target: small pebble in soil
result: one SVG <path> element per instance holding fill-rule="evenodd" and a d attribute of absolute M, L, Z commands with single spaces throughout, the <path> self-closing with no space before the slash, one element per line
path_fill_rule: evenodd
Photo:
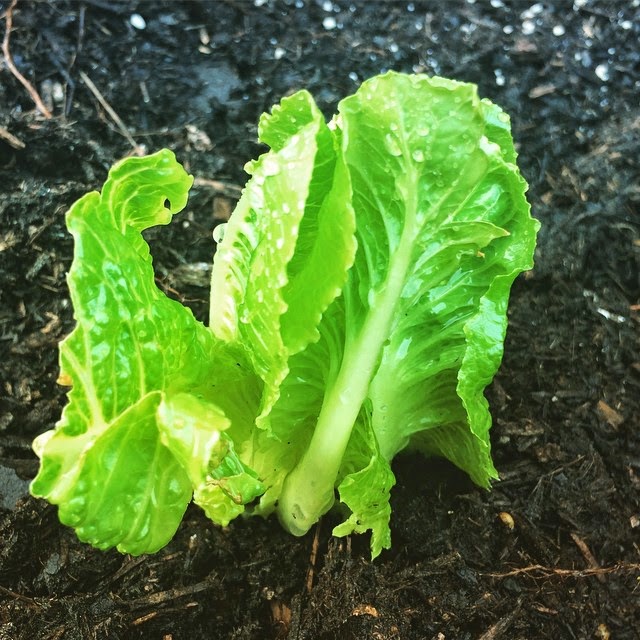
<path fill-rule="evenodd" d="M 553 27 L 552 32 L 554 36 L 559 37 L 564 35 L 565 33 L 565 28 L 562 24 L 558 24 Z"/>
<path fill-rule="evenodd" d="M 502 511 L 498 515 L 501 522 L 508 530 L 512 531 L 515 527 L 515 522 L 513 517 L 510 513 Z"/>
<path fill-rule="evenodd" d="M 543 5 L 540 3 L 536 3 L 527 9 L 523 11 L 520 15 L 523 20 L 531 19 L 543 12 Z"/>
<path fill-rule="evenodd" d="M 336 28 L 337 24 L 335 18 L 329 16 L 323 19 L 323 27 L 327 30 L 332 30 Z"/>
<path fill-rule="evenodd" d="M 602 63 L 597 65 L 594 71 L 597 77 L 604 82 L 608 81 L 610 77 L 609 65 L 606 63 Z"/>
<path fill-rule="evenodd" d="M 17 502 L 22 498 L 28 495 L 29 482 L 20 478 L 16 473 L 14 469 L 0 465 L 0 507 L 4 509 L 10 510 L 14 509 Z"/>
<path fill-rule="evenodd" d="M 65 98 L 65 94 L 64 89 L 61 83 L 56 81 L 52 85 L 52 97 L 55 102 L 59 104 L 63 102 Z"/>
<path fill-rule="evenodd" d="M 130 16 L 129 21 L 134 28 L 138 30 L 144 30 L 147 26 L 144 18 L 138 13 L 135 13 Z"/>
<path fill-rule="evenodd" d="M 522 22 L 522 26 L 521 29 L 523 34 L 526 35 L 530 35 L 534 33 L 535 29 L 535 23 L 531 20 L 527 19 Z"/>

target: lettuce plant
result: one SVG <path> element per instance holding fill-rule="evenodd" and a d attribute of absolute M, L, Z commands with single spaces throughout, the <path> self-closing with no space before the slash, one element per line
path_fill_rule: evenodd
<path fill-rule="evenodd" d="M 476 86 L 444 79 L 389 73 L 366 81 L 355 94 L 343 100 L 329 125 L 306 90 L 286 98 L 259 122 L 259 137 L 271 150 L 246 166 L 251 177 L 226 228 L 213 264 L 209 327 L 195 320 L 190 310 L 165 296 L 155 285 L 151 256 L 141 232 L 154 225 L 165 224 L 185 205 L 192 180 L 167 149 L 143 158 L 130 158 L 113 167 L 102 190 L 84 195 L 67 213 L 67 224 L 75 240 L 74 259 L 68 278 L 77 326 L 60 346 L 61 381 L 73 387 L 57 428 L 38 437 L 33 446 L 42 463 L 30 491 L 59 506 L 60 519 L 91 545 L 136 554 L 154 552 L 170 541 L 191 499 L 217 524 L 226 525 L 239 514 L 277 514 L 285 529 L 302 536 L 335 503 L 345 515 L 333 532 L 337 536 L 370 530 L 372 556 L 389 547 L 390 491 L 395 481 L 389 462 L 405 447 L 449 459 L 485 488 L 497 475 L 490 457 L 490 416 L 483 391 L 496 372 L 502 357 L 509 289 L 517 274 L 531 267 L 538 224 L 530 215 L 506 114 L 490 101 L 478 99 Z"/>

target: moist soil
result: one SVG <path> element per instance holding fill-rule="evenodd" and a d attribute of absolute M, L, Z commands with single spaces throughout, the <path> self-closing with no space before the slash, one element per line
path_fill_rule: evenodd
<path fill-rule="evenodd" d="M 640 256 L 639 179 L 640 1 L 583 1 L 536 4 L 504 1 L 426 2 L 286 1 L 148 2 L 95 0 L 44 2 L 21 0 L 10 11 L 14 26 L 6 50 L 53 116 L 45 117 L 6 63 L 0 71 L 0 639 L 362 639 L 445 640 L 640 639 Z M 77 197 L 102 185 L 109 167 L 124 156 L 170 147 L 197 180 L 186 212 L 149 236 L 159 286 L 206 318 L 212 227 L 229 216 L 245 180 L 243 164 L 262 151 L 256 140 L 258 116 L 282 97 L 306 86 L 327 115 L 366 78 L 387 69 L 438 74 L 477 83 L 481 93 L 509 111 L 534 214 L 542 223 L 535 269 L 515 281 L 503 364 L 487 393 L 494 419 L 493 452 L 501 479 L 490 492 L 478 488 L 448 463 L 404 454 L 393 463 L 398 482 L 392 494 L 392 549 L 371 562 L 367 536 L 331 537 L 337 518 L 329 513 L 305 538 L 290 537 L 274 519 L 237 520 L 224 530 L 211 524 L 197 508 L 190 508 L 172 543 L 156 554 L 139 558 L 91 549 L 58 522 L 56 508 L 28 496 L 28 482 L 38 470 L 31 439 L 54 425 L 66 400 L 58 384 L 57 343 L 74 327 L 65 276 L 73 255 L 63 215 Z M 3 19 L 10 3 L 0 2 Z"/>

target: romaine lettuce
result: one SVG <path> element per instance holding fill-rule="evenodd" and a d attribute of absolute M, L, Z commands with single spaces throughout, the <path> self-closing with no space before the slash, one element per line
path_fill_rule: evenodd
<path fill-rule="evenodd" d="M 241 513 L 266 515 L 276 510 L 283 525 L 296 536 L 305 533 L 338 499 L 346 518 L 333 532 L 339 536 L 371 530 L 372 557 L 389 547 L 389 494 L 395 480 L 389 462 L 405 447 L 448 458 L 486 488 L 497 475 L 490 457 L 489 431 L 491 420 L 483 391 L 496 372 L 502 357 L 509 289 L 518 272 L 531 268 L 538 224 L 530 215 L 505 112 L 478 97 L 476 86 L 440 78 L 389 73 L 366 81 L 356 94 L 340 102 L 338 113 L 328 125 L 305 90 L 285 99 L 260 121 L 259 136 L 271 149 L 246 167 L 251 176 L 214 257 L 209 328 L 196 321 L 190 311 L 156 289 L 149 250 L 140 232 L 154 224 L 164 224 L 185 205 L 191 180 L 168 151 L 126 160 L 112 169 L 101 194 L 89 193 L 72 207 L 66 219 L 76 243 L 69 284 L 78 326 L 60 346 L 61 379 L 73 385 L 60 423 L 33 443 L 42 463 L 31 492 L 59 505 L 60 521 L 74 527 L 82 541 L 135 554 L 155 551 L 170 539 L 192 497 L 214 522 L 224 525 Z"/>

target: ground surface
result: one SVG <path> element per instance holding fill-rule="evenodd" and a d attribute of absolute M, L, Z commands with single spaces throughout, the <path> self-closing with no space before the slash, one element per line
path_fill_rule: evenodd
<path fill-rule="evenodd" d="M 0 72 L 0 638 L 66 640 L 99 638 L 246 639 L 541 639 L 640 639 L 640 283 L 639 150 L 640 134 L 640 1 L 582 1 L 535 4 L 516 2 L 275 2 L 31 2 L 21 0 L 14 10 L 10 47 L 15 65 L 34 86 L 54 116 L 46 120 L 5 65 Z M 174 541 L 157 555 L 135 559 L 86 547 L 58 522 L 55 508 L 27 496 L 27 482 L 38 468 L 29 441 L 55 423 L 65 399 L 57 380 L 56 344 L 73 326 L 64 276 L 71 262 L 72 243 L 64 228 L 63 213 L 82 193 L 101 185 L 112 162 L 139 149 L 172 148 L 197 179 L 187 213 L 152 239 L 158 282 L 205 318 L 212 225 L 227 215 L 245 178 L 241 166 L 260 151 L 255 142 L 258 115 L 290 91 L 307 86 L 327 113 L 364 78 L 386 69 L 436 73 L 472 82 L 511 114 L 534 214 L 543 222 L 535 270 L 514 285 L 504 365 L 488 393 L 494 417 L 493 447 L 502 480 L 490 494 L 478 489 L 448 464 L 403 456 L 393 465 L 399 482 L 393 493 L 393 549 L 370 563 L 367 538 L 331 539 L 332 516 L 301 540 L 286 535 L 275 521 L 238 521 L 223 531 L 211 525 L 197 509 L 190 510 Z M 96 94 L 100 94 L 125 124 L 119 126 Z M 147 21 L 144 30 L 131 26 L 137 12 Z"/>

